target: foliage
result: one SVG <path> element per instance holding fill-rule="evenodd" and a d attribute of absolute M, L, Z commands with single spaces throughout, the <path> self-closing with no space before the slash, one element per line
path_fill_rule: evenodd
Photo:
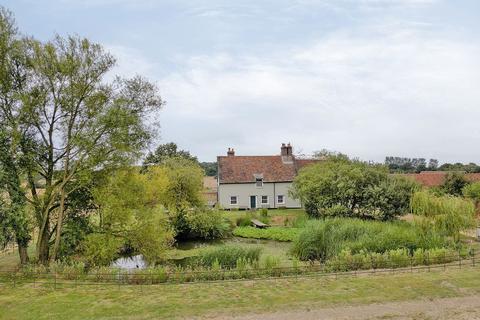
<path fill-rule="evenodd" d="M 235 225 L 238 226 L 244 227 L 251 226 L 252 224 L 251 219 L 256 219 L 266 224 L 270 223 L 269 222 L 268 212 L 267 210 L 267 215 L 258 214 L 256 211 L 245 211 L 239 214 L 238 214 L 235 220 Z"/>
<path fill-rule="evenodd" d="M 249 226 L 242 226 L 234 229 L 233 235 L 240 237 L 247 238 L 262 239 L 266 239 L 280 241 L 294 241 L 302 229 L 297 228 L 285 227 L 270 227 L 265 229 L 261 229 Z"/>
<path fill-rule="evenodd" d="M 147 174 L 160 176 L 164 176 L 168 181 L 166 189 L 162 190 L 160 196 L 163 205 L 173 214 L 181 214 L 186 210 L 204 205 L 201 194 L 203 187 L 203 171 L 198 164 L 190 160 L 179 158 L 171 158 L 166 160 L 162 165 L 150 167 Z"/>
<path fill-rule="evenodd" d="M 27 252 L 27 248 L 31 238 L 32 223 L 28 210 L 25 190 L 21 185 L 21 180 L 26 171 L 24 167 L 28 160 L 28 156 L 23 152 L 18 152 L 21 146 L 31 140 L 27 129 L 18 125 L 19 121 L 15 112 L 11 112 L 18 104 L 18 98 L 22 95 L 26 82 L 25 78 L 27 71 L 26 55 L 24 51 L 24 43 L 18 33 L 12 13 L 0 6 L 0 247 L 10 242 L 16 241 L 22 265 L 28 263 L 29 258 Z"/>
<path fill-rule="evenodd" d="M 168 181 L 164 175 L 143 175 L 133 169 L 125 169 L 117 171 L 109 177 L 106 184 L 97 187 L 94 191 L 94 198 L 100 209 L 96 210 L 97 217 L 96 232 L 100 233 L 88 237 L 85 246 L 85 254 L 91 263 L 102 265 L 110 262 L 107 257 L 112 259 L 115 248 L 118 255 L 121 248 L 127 248 L 137 253 L 142 254 L 147 261 L 154 263 L 163 259 L 166 250 L 173 240 L 173 234 L 168 225 L 168 219 L 161 205 L 162 197 L 157 197 L 157 192 L 162 192 L 168 185 Z M 100 239 L 104 239 L 110 244 L 104 255 L 98 256 L 94 255 L 95 245 L 101 245 Z M 94 258 L 99 258 L 98 262 Z"/>
<path fill-rule="evenodd" d="M 468 198 L 474 201 L 475 205 L 478 207 L 480 203 L 480 182 L 475 182 L 465 186 L 462 190 L 462 195 L 463 193 L 464 197 Z"/>
<path fill-rule="evenodd" d="M 434 228 L 436 232 L 446 236 L 452 236 L 458 243 L 461 230 L 465 230 L 474 226 L 475 222 L 474 216 L 475 210 L 473 203 L 469 200 L 464 199 L 447 195 L 445 196 L 437 196 L 427 191 L 421 191 L 415 193 L 411 201 L 411 205 L 412 213 L 418 216 L 423 217 L 426 221 L 426 228 Z"/>
<path fill-rule="evenodd" d="M 260 256 L 261 250 L 260 248 L 247 248 L 238 246 L 226 245 L 221 246 L 209 248 L 201 252 L 198 258 L 198 263 L 203 266 L 211 266 L 217 263 L 223 268 L 233 268 L 237 265 L 237 261 L 241 259 L 251 262 L 258 261 Z"/>
<path fill-rule="evenodd" d="M 314 151 L 313 158 L 323 160 L 343 160 L 347 161 L 350 159 L 347 155 L 337 151 L 334 151 L 326 149 L 322 149 L 318 151 Z"/>
<path fill-rule="evenodd" d="M 206 177 L 207 176 L 217 176 L 218 167 L 217 162 L 200 162 L 200 166 L 204 169 Z"/>
<path fill-rule="evenodd" d="M 176 239 L 214 239 L 226 237 L 230 231 L 230 225 L 220 211 L 201 208 L 197 208 L 188 211 L 185 213 L 176 216 L 177 219 L 182 218 L 182 221 L 174 220 L 174 225 L 176 229 Z"/>
<path fill-rule="evenodd" d="M 103 266 L 110 265 L 112 261 L 119 257 L 119 253 L 124 243 L 121 238 L 115 236 L 111 234 L 91 234 L 87 236 L 82 244 L 83 254 L 83 258 L 88 264 L 96 266 Z"/>
<path fill-rule="evenodd" d="M 390 176 L 384 166 L 370 164 L 358 161 L 352 161 L 341 158 L 336 158 L 303 168 L 295 179 L 292 192 L 293 196 L 300 199 L 305 205 L 305 209 L 311 217 L 330 216 L 347 216 L 366 217 L 383 220 L 387 220 L 406 213 L 408 208 L 410 197 L 417 186 L 413 181 Z"/>
<path fill-rule="evenodd" d="M 385 165 L 389 167 L 390 172 L 399 173 L 418 173 L 427 169 L 431 170 L 435 170 L 438 165 L 438 160 L 434 159 L 430 159 L 427 167 L 426 159 L 422 158 L 415 158 L 395 157 L 389 156 L 385 158 Z"/>
<path fill-rule="evenodd" d="M 455 164 L 450 163 L 446 163 L 441 165 L 438 169 L 440 171 L 452 171 L 459 172 L 476 173 L 480 172 L 480 166 L 474 163 L 463 164 L 461 163 L 453 163 Z"/>
<path fill-rule="evenodd" d="M 427 249 L 445 246 L 449 244 L 441 237 L 433 233 L 425 233 L 414 225 L 404 222 L 389 222 L 367 221 L 357 219 L 337 218 L 332 219 L 318 220 L 309 221 L 294 242 L 292 248 L 292 253 L 301 260 L 316 260 L 325 261 L 335 256 L 344 249 L 350 249 L 353 253 L 357 253 L 361 251 L 382 253 L 389 250 L 402 249 L 406 249 L 412 252 L 419 248 Z"/>
<path fill-rule="evenodd" d="M 464 174 L 454 172 L 446 175 L 445 179 L 443 183 L 440 187 L 440 190 L 447 194 L 449 194 L 455 196 L 460 196 L 462 195 L 462 191 L 465 186 L 468 185 L 468 181 L 465 178 Z"/>
<path fill-rule="evenodd" d="M 155 165 L 164 164 L 168 160 L 172 158 L 177 158 L 184 159 L 188 160 L 192 162 L 198 163 L 197 157 L 191 155 L 189 151 L 183 150 L 179 150 L 177 144 L 173 142 L 162 144 L 156 148 L 154 152 L 150 152 L 146 157 L 143 163 L 144 167 L 151 165 Z"/>
<path fill-rule="evenodd" d="M 338 255 L 331 259 L 326 261 L 325 268 L 326 272 L 341 272 L 366 269 L 404 268 L 405 267 L 438 264 L 448 263 L 459 259 L 458 253 L 454 250 L 445 248 L 434 248 L 426 250 L 418 249 L 412 253 L 405 249 L 399 249 L 389 250 L 383 253 L 374 253 L 362 251 L 357 253 L 353 253 L 348 249 L 342 250 Z"/>

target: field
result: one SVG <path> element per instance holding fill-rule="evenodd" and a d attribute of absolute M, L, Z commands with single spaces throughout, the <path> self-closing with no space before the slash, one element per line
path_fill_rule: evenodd
<path fill-rule="evenodd" d="M 340 312 L 346 306 L 360 306 L 373 304 L 416 300 L 420 302 L 443 298 L 468 297 L 474 300 L 480 293 L 480 269 L 477 267 L 442 271 L 340 278 L 336 279 L 314 278 L 212 283 L 205 283 L 181 285 L 137 286 L 108 286 L 104 285 L 82 286 L 75 288 L 62 288 L 55 290 L 51 288 L 34 288 L 30 285 L 13 286 L 0 284 L 0 319 L 117 319 L 121 317 L 127 319 L 209 318 L 227 318 L 232 315 L 246 315 L 250 319 L 268 318 L 275 319 L 275 312 L 287 311 L 292 315 L 307 314 L 321 308 L 335 308 Z M 253 312 L 257 315 L 249 317 Z"/>

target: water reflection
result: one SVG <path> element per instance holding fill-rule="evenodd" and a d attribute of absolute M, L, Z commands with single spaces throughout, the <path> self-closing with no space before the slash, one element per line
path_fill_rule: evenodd
<path fill-rule="evenodd" d="M 112 267 L 124 269 L 128 270 L 139 269 L 144 269 L 148 266 L 142 255 L 135 255 L 137 256 L 119 258 L 113 262 Z"/>

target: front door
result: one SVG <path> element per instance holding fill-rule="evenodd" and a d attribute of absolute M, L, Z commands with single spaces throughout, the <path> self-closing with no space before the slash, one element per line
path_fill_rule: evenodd
<path fill-rule="evenodd" d="M 255 209 L 256 207 L 256 202 L 257 204 L 256 197 L 257 196 L 250 196 L 250 207 L 251 209 Z"/>

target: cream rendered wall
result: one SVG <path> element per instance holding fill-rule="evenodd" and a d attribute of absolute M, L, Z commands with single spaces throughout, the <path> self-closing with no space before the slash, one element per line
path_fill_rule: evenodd
<path fill-rule="evenodd" d="M 264 183 L 262 187 L 257 187 L 255 183 L 231 184 L 220 184 L 218 188 L 218 199 L 221 206 L 226 209 L 239 208 L 243 209 L 250 208 L 250 196 L 257 196 L 257 208 L 263 208 L 261 207 L 272 208 L 284 207 L 291 208 L 301 208 L 301 204 L 299 200 L 293 199 L 289 196 L 288 191 L 291 185 L 290 181 L 280 183 Z M 261 195 L 267 195 L 269 201 L 268 205 L 261 205 Z M 279 195 L 283 195 L 285 200 L 285 204 L 280 204 L 276 203 L 277 197 Z M 237 196 L 237 205 L 230 205 L 230 196 Z"/>

